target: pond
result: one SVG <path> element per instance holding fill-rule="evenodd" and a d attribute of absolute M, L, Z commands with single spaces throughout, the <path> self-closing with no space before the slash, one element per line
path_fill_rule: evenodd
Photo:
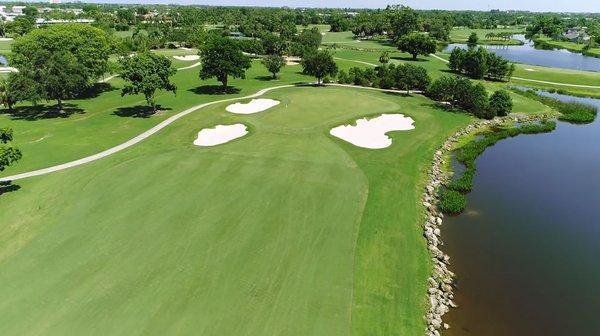
<path fill-rule="evenodd" d="M 5 66 L 9 65 L 8 64 L 8 61 L 6 57 L 7 56 L 1 55 L 0 56 L 0 65 Z"/>
<path fill-rule="evenodd" d="M 579 53 L 575 53 L 562 49 L 550 50 L 536 49 L 531 41 L 525 39 L 524 35 L 515 35 L 514 37 L 526 43 L 521 46 L 483 46 L 489 50 L 513 62 L 557 68 L 591 71 L 600 71 L 600 58 L 585 56 Z M 456 47 L 467 49 L 466 44 L 451 44 L 446 47 L 444 51 L 449 53 Z"/>
<path fill-rule="evenodd" d="M 446 316 L 451 327 L 443 336 L 484 335 L 489 336 L 522 335 L 534 336 L 561 335 L 600 335 L 600 288 L 600 179 L 597 175 L 600 171 L 600 120 L 588 125 L 573 125 L 560 122 L 553 133 L 520 136 L 503 140 L 486 150 L 476 161 L 478 169 L 474 179 L 473 191 L 467 195 L 468 203 L 466 211 L 460 216 L 446 218 L 443 227 L 444 250 L 451 256 L 451 268 L 457 275 L 456 303 L 460 306 Z M 574 100 L 600 106 L 599 100 L 544 93 L 562 100 Z"/>

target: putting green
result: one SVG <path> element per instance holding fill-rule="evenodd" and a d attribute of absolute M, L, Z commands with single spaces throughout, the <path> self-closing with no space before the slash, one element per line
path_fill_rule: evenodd
<path fill-rule="evenodd" d="M 419 200 L 432 153 L 446 137 L 469 122 L 470 116 L 439 111 L 425 98 L 346 88 L 304 88 L 281 89 L 263 96 L 281 101 L 281 105 L 254 115 L 233 115 L 225 111 L 226 103 L 215 105 L 190 115 L 134 147 L 83 166 L 17 182 L 22 189 L 1 196 L 0 215 L 0 335 L 100 335 L 113 334 L 284 335 L 415 335 L 423 332 L 429 257 L 419 224 L 423 215 Z M 382 150 L 365 150 L 329 136 L 329 129 L 360 117 L 393 112 L 403 113 L 415 119 L 416 130 L 390 133 L 394 145 Z M 203 149 L 192 144 L 200 128 L 239 122 L 249 125 L 250 135 L 223 145 Z"/>

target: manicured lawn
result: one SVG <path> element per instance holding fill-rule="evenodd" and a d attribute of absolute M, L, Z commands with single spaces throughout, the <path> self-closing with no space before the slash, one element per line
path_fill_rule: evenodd
<path fill-rule="evenodd" d="M 519 45 L 523 43 L 515 39 L 508 40 L 498 39 L 494 39 L 486 38 L 486 35 L 490 33 L 510 33 L 517 34 L 525 32 L 525 27 L 509 27 L 511 28 L 489 29 L 479 29 L 459 28 L 455 28 L 451 30 L 450 39 L 455 43 L 466 43 L 471 33 L 475 32 L 478 36 L 480 44 Z"/>
<path fill-rule="evenodd" d="M 355 89 L 339 88 L 292 88 L 268 93 L 266 97 L 281 100 L 280 106 L 256 115 L 240 116 L 224 112 L 225 103 L 196 112 L 136 146 L 95 163 L 46 176 L 20 181 L 20 190 L 2 196 L 0 223 L 11 223 L 0 227 L 0 332 L 4 335 L 123 334 L 284 335 L 415 335 L 423 332 L 429 259 L 420 225 L 423 214 L 419 200 L 432 152 L 450 134 L 470 120 L 468 116 L 437 110 L 427 99 Z M 395 143 L 385 150 L 364 150 L 327 135 L 330 128 L 359 117 L 388 112 L 406 113 L 415 119 L 416 130 L 390 133 Z M 198 131 L 203 127 L 244 121 L 252 129 L 249 136 L 219 147 L 201 148 L 191 145 Z"/>
<path fill-rule="evenodd" d="M 11 114 L 6 110 L 0 110 L 0 126 L 13 128 L 15 135 L 15 144 L 26 154 L 19 163 L 0 172 L 0 176 L 6 176 L 70 161 L 93 154 L 121 143 L 148 129 L 174 114 L 196 105 L 211 101 L 223 99 L 223 95 L 207 94 L 209 87 L 219 84 L 215 80 L 201 81 L 198 76 L 200 67 L 181 71 L 175 75 L 174 80 L 178 87 L 178 94 L 159 92 L 157 101 L 167 111 L 150 117 L 139 117 L 138 113 L 143 113 L 146 103 L 142 95 L 121 97 L 120 90 L 122 82 L 118 77 L 110 81 L 110 89 L 93 98 L 76 100 L 70 102 L 78 111 L 68 116 L 62 117 L 50 116 L 34 110 Z M 231 79 L 231 84 L 241 90 L 235 96 L 244 96 L 255 92 L 263 88 L 302 81 L 310 81 L 314 79 L 299 74 L 300 66 L 285 66 L 280 80 L 274 81 L 268 80 L 269 72 L 256 60 L 245 79 Z M 191 65 L 196 62 L 173 61 L 175 66 Z"/>

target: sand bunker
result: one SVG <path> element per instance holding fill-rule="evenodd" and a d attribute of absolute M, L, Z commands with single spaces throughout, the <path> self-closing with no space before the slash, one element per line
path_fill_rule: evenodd
<path fill-rule="evenodd" d="M 213 146 L 226 143 L 233 140 L 244 136 L 248 133 L 246 125 L 238 123 L 239 124 L 227 125 L 218 125 L 212 128 L 206 128 L 201 130 L 198 134 L 197 138 L 194 142 L 193 141 L 194 145 L 206 147 L 207 146 Z"/>
<path fill-rule="evenodd" d="M 271 99 L 252 99 L 249 103 L 245 104 L 239 103 L 232 104 L 226 107 L 226 111 L 237 114 L 251 114 L 261 112 L 266 110 L 279 104 L 281 102 Z"/>
<path fill-rule="evenodd" d="M 284 58 L 286 62 L 286 65 L 290 66 L 291 65 L 299 65 L 301 61 L 301 58 L 297 57 L 289 56 L 288 56 L 284 57 Z"/>
<path fill-rule="evenodd" d="M 524 70 L 530 72 L 534 72 L 537 70 L 529 68 L 525 68 Z"/>
<path fill-rule="evenodd" d="M 184 56 L 173 56 L 173 58 L 174 58 L 181 61 L 192 61 L 199 60 L 200 56 L 198 55 L 186 55 Z"/>
<path fill-rule="evenodd" d="M 381 116 L 370 119 L 365 118 L 357 120 L 356 125 L 343 125 L 331 129 L 330 134 L 341 139 L 351 143 L 359 147 L 371 149 L 379 149 L 389 147 L 392 143 L 392 139 L 385 134 L 391 131 L 402 131 L 411 130 L 415 128 L 413 124 L 414 120 L 401 114 L 382 114 Z"/>

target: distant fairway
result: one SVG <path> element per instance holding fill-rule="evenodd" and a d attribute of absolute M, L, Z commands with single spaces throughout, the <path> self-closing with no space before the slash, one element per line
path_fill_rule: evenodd
<path fill-rule="evenodd" d="M 430 268 L 419 219 L 423 212 L 419 202 L 425 172 L 435 148 L 450 134 L 470 120 L 468 116 L 436 110 L 426 98 L 344 88 L 290 88 L 271 92 L 264 97 L 282 101 L 279 106 L 258 114 L 243 116 L 225 112 L 225 103 L 199 111 L 179 121 L 135 147 L 87 165 L 41 177 L 20 181 L 21 190 L 1 196 L 0 223 L 10 223 L 0 227 L 0 335 L 135 335 L 139 334 L 252 335 L 381 335 L 416 335 L 424 331 L 426 281 Z M 330 128 L 364 116 L 392 112 L 405 113 L 415 119 L 415 130 L 390 134 L 395 144 L 384 150 L 363 150 L 327 135 Z M 250 127 L 250 135 L 219 147 L 201 148 L 191 144 L 200 128 L 241 121 Z"/>

